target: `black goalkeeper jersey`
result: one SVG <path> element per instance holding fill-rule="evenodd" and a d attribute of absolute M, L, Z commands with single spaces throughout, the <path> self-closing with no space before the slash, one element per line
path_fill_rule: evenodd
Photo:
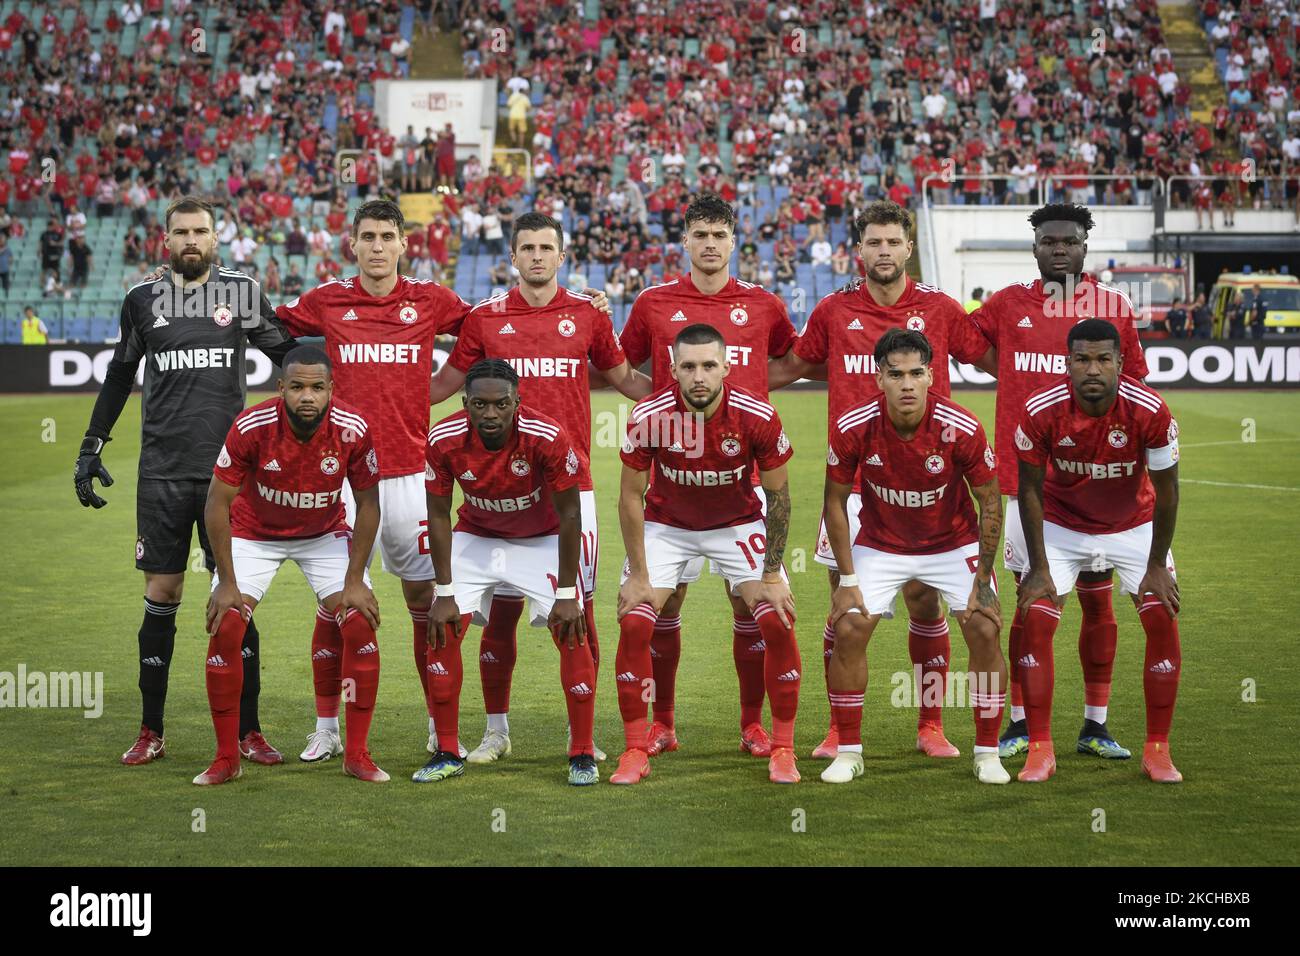
<path fill-rule="evenodd" d="M 121 306 L 121 335 L 112 360 L 128 368 L 133 381 L 142 357 L 145 361 L 142 401 L 142 434 L 139 474 L 140 478 L 209 480 L 225 436 L 246 402 L 245 356 L 246 342 L 268 352 L 277 365 L 293 342 L 257 282 L 243 273 L 214 266 L 205 284 L 182 290 L 168 274 L 158 281 L 142 283 L 129 290 Z"/>

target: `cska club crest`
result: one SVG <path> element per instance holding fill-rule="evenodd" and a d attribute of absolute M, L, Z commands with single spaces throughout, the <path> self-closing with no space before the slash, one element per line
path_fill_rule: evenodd
<path fill-rule="evenodd" d="M 742 445 L 738 438 L 733 435 L 727 435 L 720 441 L 720 449 L 722 453 L 730 457 L 734 457 L 740 454 L 742 450 Z"/>
<path fill-rule="evenodd" d="M 340 464 L 338 459 L 332 452 L 323 458 L 320 465 L 322 473 L 330 477 L 339 471 Z"/>
<path fill-rule="evenodd" d="M 399 305 L 398 317 L 404 323 L 409 325 L 415 323 L 418 319 L 418 313 L 415 307 L 415 302 L 408 300 L 404 300 Z"/>
<path fill-rule="evenodd" d="M 215 310 L 213 316 L 214 323 L 223 328 L 229 326 L 233 320 L 233 314 L 229 307 L 223 304 L 218 306 Z"/>
<path fill-rule="evenodd" d="M 557 327 L 559 334 L 565 337 L 571 337 L 576 333 L 577 327 L 572 314 L 567 313 L 563 313 L 558 316 L 560 320 Z"/>
<path fill-rule="evenodd" d="M 731 322 L 738 326 L 744 326 L 750 320 L 746 309 L 740 304 L 734 303 L 731 308 L 729 317 Z"/>
<path fill-rule="evenodd" d="M 926 325 L 923 313 L 909 314 L 905 321 L 905 325 L 908 330 L 919 332 L 924 332 Z"/>
<path fill-rule="evenodd" d="M 525 477 L 530 473 L 531 469 L 527 460 L 519 458 L 514 458 L 510 464 L 510 468 L 513 474 L 519 477 Z"/>

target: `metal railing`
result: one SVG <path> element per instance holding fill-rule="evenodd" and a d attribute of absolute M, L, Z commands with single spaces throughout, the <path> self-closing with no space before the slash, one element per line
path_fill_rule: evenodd
<path fill-rule="evenodd" d="M 1112 181 L 1128 181 L 1133 184 L 1132 199 L 1137 200 L 1139 180 L 1145 178 L 1135 174 L 1112 174 L 1080 175 L 1068 173 L 1052 173 L 1045 176 L 1037 174 L 1032 175 L 1033 187 L 1029 193 L 1017 193 L 1009 186 L 1006 194 L 1024 198 L 1016 202 L 984 203 L 978 204 L 1005 207 L 1020 205 L 1043 204 L 1049 200 L 1053 190 L 1053 183 L 1067 183 L 1080 180 L 1088 181 L 1090 194 L 1094 183 Z M 957 188 L 958 193 L 965 193 L 957 184 L 965 180 L 1005 180 L 1015 183 L 1023 182 L 1027 177 L 1003 173 L 972 174 L 954 171 L 927 174 L 921 184 L 922 205 L 969 205 L 964 203 L 939 203 L 931 201 L 930 190 L 939 188 L 950 189 Z M 1158 177 L 1149 177 L 1153 185 L 1150 204 L 1131 201 L 1113 204 L 1119 206 L 1143 206 L 1154 205 L 1154 201 L 1167 195 L 1167 184 Z M 1068 190 L 1076 187 L 1065 185 L 1054 188 Z M 934 184 L 938 181 L 945 183 L 942 188 Z"/>
<path fill-rule="evenodd" d="M 1289 176 L 1267 176 L 1259 177 L 1251 176 L 1243 179 L 1240 175 L 1176 175 L 1165 178 L 1166 196 L 1173 198 L 1173 186 L 1174 182 L 1186 182 L 1190 184 L 1205 182 L 1220 182 L 1237 184 L 1244 182 L 1248 184 L 1257 183 L 1263 184 L 1263 201 L 1274 204 L 1270 207 L 1277 210 L 1287 210 L 1286 185 L 1288 180 L 1300 178 L 1300 170 Z M 1212 196 L 1211 208 L 1218 208 L 1218 195 Z M 1189 201 L 1186 205 L 1175 207 L 1179 209 L 1195 209 L 1194 205 Z M 1239 203 L 1235 208 L 1243 208 Z"/>

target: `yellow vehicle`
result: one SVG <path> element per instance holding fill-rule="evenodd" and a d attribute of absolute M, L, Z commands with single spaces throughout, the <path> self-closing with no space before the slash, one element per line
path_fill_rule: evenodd
<path fill-rule="evenodd" d="M 1267 331 L 1300 331 L 1300 277 L 1292 275 L 1243 273 L 1225 273 L 1218 276 L 1207 300 L 1213 314 L 1213 337 L 1222 339 L 1228 333 L 1229 310 L 1240 302 L 1249 310 L 1254 304 L 1254 287 L 1258 285 L 1267 309 L 1265 327 Z M 1250 318 L 1247 314 L 1246 324 L 1249 329 Z"/>

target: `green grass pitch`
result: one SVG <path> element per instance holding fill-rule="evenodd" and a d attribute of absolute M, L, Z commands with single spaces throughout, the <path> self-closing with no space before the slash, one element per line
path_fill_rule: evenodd
<path fill-rule="evenodd" d="M 962 758 L 932 762 L 913 750 L 915 711 L 890 706 L 891 675 L 908 669 L 904 618 L 882 623 L 870 651 L 872 674 L 864 723 L 867 774 L 849 786 L 829 787 L 816 779 L 824 763 L 805 756 L 827 728 L 820 635 L 828 593 L 824 570 L 811 560 L 823 480 L 825 394 L 801 391 L 775 399 L 794 444 L 791 564 L 805 674 L 797 737 L 804 783 L 790 788 L 768 784 L 765 761 L 740 754 L 728 608 L 716 578 L 695 586 L 686 605 L 677 710 L 681 751 L 655 759 L 652 777 L 636 788 L 566 786 L 564 711 L 555 653 L 543 631 L 522 629 L 511 716 L 514 756 L 450 782 L 415 787 L 408 775 L 424 761 L 425 717 L 411 660 L 410 628 L 396 580 L 376 570 L 384 666 L 370 750 L 394 781 L 375 787 L 343 777 L 339 761 L 311 767 L 295 759 L 314 720 L 309 654 L 314 602 L 298 570 L 285 567 L 258 613 L 263 659 L 262 724 L 290 761 L 281 767 L 246 766 L 241 781 L 209 790 L 190 785 L 214 749 L 203 686 L 205 574 L 191 573 L 180 615 L 168 706 L 166 760 L 134 769 L 117 763 L 139 727 L 135 651 L 143 582 L 132 561 L 139 399 L 132 398 L 105 458 L 118 483 L 105 492 L 110 507 L 95 513 L 78 507 L 69 478 L 92 396 L 12 397 L 0 400 L 3 584 L 0 671 L 103 671 L 105 706 L 98 720 L 69 709 L 0 709 L 0 846 L 6 864 L 104 865 L 343 864 L 1059 864 L 1214 865 L 1295 864 L 1297 857 L 1294 687 L 1294 554 L 1300 534 L 1300 420 L 1296 395 L 1284 393 L 1170 392 L 1183 443 L 1182 500 L 1174 548 L 1185 605 L 1180 620 L 1185 666 L 1171 743 L 1185 785 L 1157 787 L 1142 776 L 1137 760 L 1108 762 L 1072 753 L 1082 709 L 1077 603 L 1068 603 L 1057 640 L 1056 746 L 1061 755 L 1058 775 L 1046 785 L 980 786 L 970 772 L 973 722 L 967 709 L 948 710 L 945 725 Z M 605 446 L 594 453 L 603 534 L 598 605 L 603 657 L 597 704 L 597 741 L 615 757 L 623 748 L 612 677 L 617 628 L 612 609 L 622 557 L 615 510 L 617 451 Z M 1120 631 L 1110 728 L 1137 753 L 1143 741 L 1142 634 L 1130 602 L 1116 594 Z M 484 727 L 473 628 L 467 641 L 462 736 L 472 747 Z M 991 426 L 994 395 L 968 392 L 955 396 Z M 965 667 L 966 651 L 954 626 L 953 669 Z M 618 409 L 607 393 L 595 398 L 597 414 Z M 1003 572 L 1004 612 L 1009 619 L 1012 583 Z"/>

